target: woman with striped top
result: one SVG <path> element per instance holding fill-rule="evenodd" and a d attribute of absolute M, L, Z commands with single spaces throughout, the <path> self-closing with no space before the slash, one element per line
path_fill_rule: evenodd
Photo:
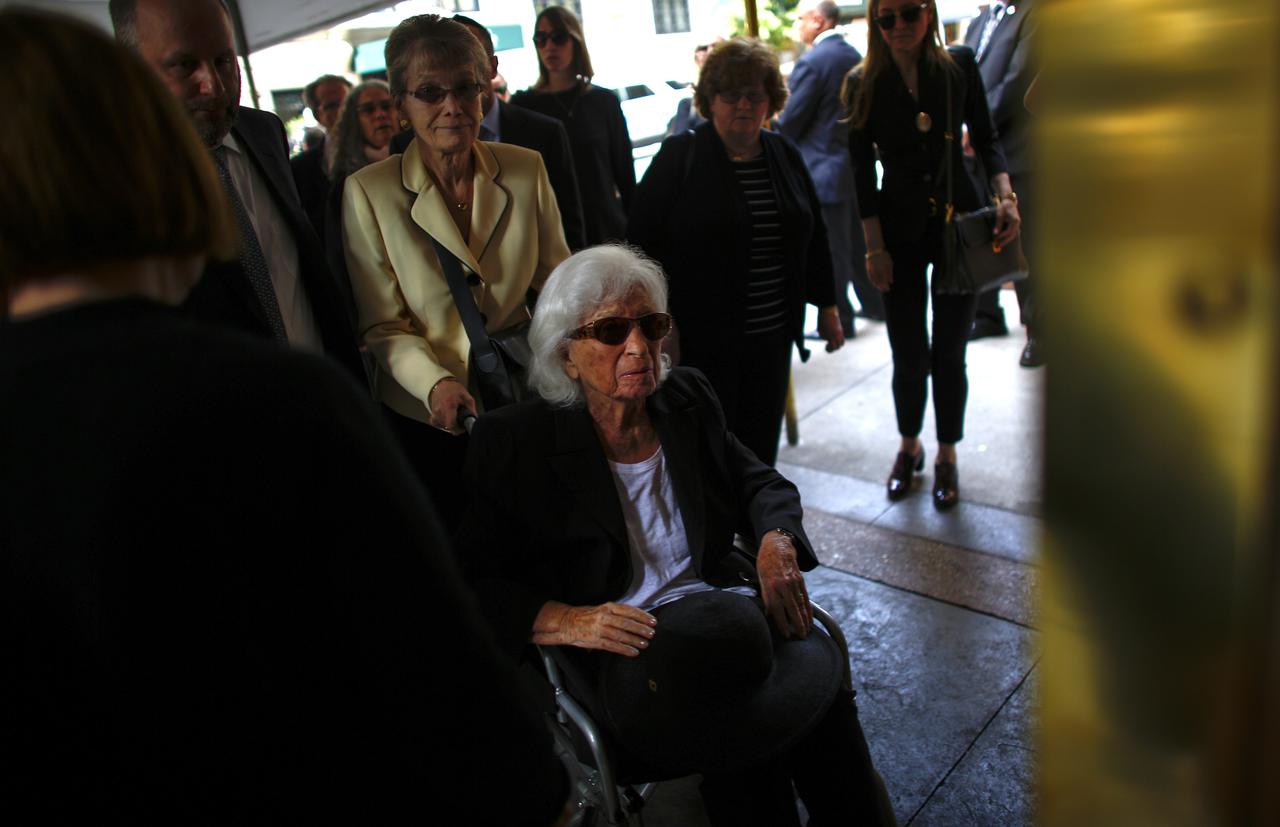
<path fill-rule="evenodd" d="M 628 239 L 662 264 L 670 283 L 670 301 L 678 335 L 672 335 L 674 359 L 704 371 L 722 403 L 731 430 L 768 465 L 776 459 L 794 341 L 806 360 L 803 332 L 805 302 L 819 306 L 819 328 L 829 353 L 844 344 L 836 308 L 830 257 L 819 202 L 802 158 L 793 143 L 763 127 L 785 103 L 786 91 L 775 55 L 760 42 L 739 38 L 718 44 L 706 58 L 695 92 L 694 105 L 709 120 L 692 131 L 666 139 L 636 191 L 628 227 Z"/>

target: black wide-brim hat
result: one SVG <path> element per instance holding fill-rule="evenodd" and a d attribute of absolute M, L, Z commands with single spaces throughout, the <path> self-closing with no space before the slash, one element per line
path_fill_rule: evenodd
<path fill-rule="evenodd" d="M 609 726 L 625 750 L 657 768 L 681 773 L 731 772 L 762 763 L 783 752 L 815 726 L 833 703 L 843 672 L 839 647 L 822 630 L 812 629 L 805 640 L 789 640 L 774 632 L 760 604 L 748 596 L 715 590 L 693 594 L 653 610 L 657 623 L 652 644 L 637 657 L 610 656 L 600 674 L 600 698 Z"/>

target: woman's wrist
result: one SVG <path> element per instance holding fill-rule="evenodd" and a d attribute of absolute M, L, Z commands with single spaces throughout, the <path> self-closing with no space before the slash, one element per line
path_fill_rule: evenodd
<path fill-rule="evenodd" d="M 458 380 L 454 377 L 450 375 L 442 378 L 435 383 L 428 392 L 427 403 L 428 410 L 432 408 L 432 401 L 435 391 L 439 388 L 441 384 L 450 381 L 457 382 Z"/>
<path fill-rule="evenodd" d="M 997 193 L 992 196 L 992 204 L 998 207 L 1002 201 L 1009 201 L 1016 205 L 1018 204 L 1018 197 L 1016 192 L 1008 191 L 1009 192 Z"/>

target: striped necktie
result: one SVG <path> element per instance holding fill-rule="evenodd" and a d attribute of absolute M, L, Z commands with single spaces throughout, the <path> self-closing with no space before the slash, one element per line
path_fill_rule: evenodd
<path fill-rule="evenodd" d="M 1004 16 L 1006 5 L 1001 2 L 996 2 L 990 8 L 989 15 L 982 32 L 976 52 L 976 60 L 981 61 L 989 45 L 994 31 Z"/>
<path fill-rule="evenodd" d="M 221 183 L 233 206 L 240 234 L 240 263 L 260 304 L 275 339 L 287 343 L 287 335 L 278 302 L 263 252 L 245 207 L 231 178 L 226 155 L 226 146 L 218 146 L 212 153 Z"/>

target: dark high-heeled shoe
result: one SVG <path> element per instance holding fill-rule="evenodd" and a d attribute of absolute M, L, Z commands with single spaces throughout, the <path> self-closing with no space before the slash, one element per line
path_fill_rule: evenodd
<path fill-rule="evenodd" d="M 947 510 L 955 506 L 959 501 L 958 482 L 958 470 L 955 463 L 940 462 L 935 464 L 935 474 L 933 490 L 933 498 L 935 506 L 938 510 Z"/>
<path fill-rule="evenodd" d="M 925 453 L 922 447 L 918 454 L 914 455 L 901 451 L 897 455 L 893 468 L 887 482 L 887 494 L 889 499 L 895 501 L 903 499 L 910 491 L 914 473 L 919 473 L 924 469 Z"/>

